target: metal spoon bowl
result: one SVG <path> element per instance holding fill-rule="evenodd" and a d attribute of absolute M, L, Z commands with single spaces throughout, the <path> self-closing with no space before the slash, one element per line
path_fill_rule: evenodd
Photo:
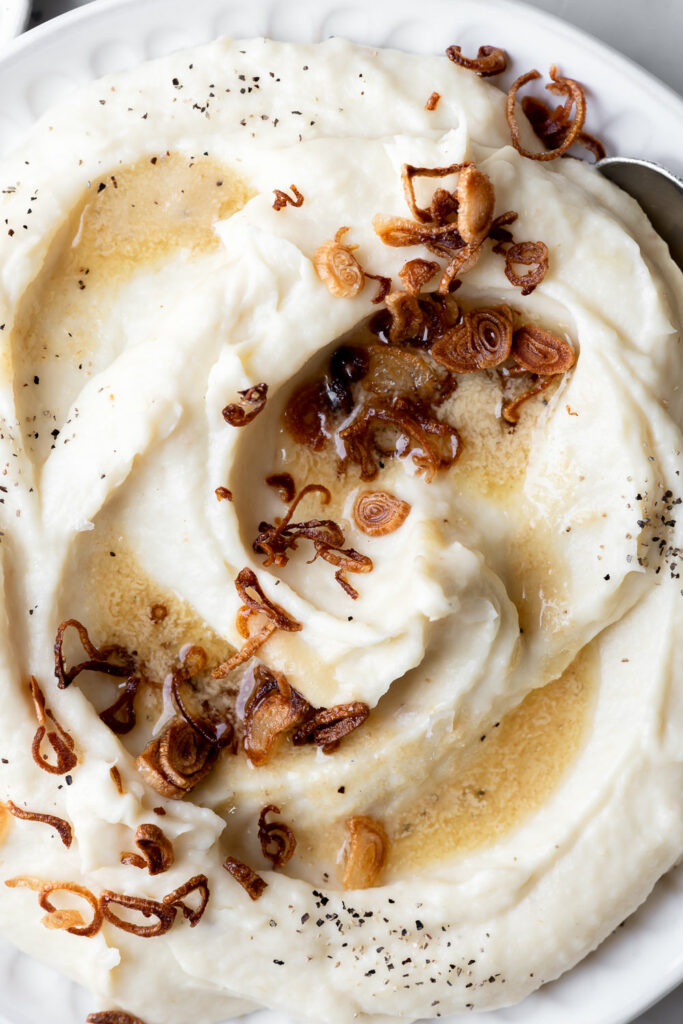
<path fill-rule="evenodd" d="M 596 166 L 603 175 L 633 197 L 643 209 L 656 231 L 668 245 L 673 259 L 683 270 L 683 180 L 667 169 L 655 163 L 646 160 L 624 157 L 608 157 L 599 161 Z"/>

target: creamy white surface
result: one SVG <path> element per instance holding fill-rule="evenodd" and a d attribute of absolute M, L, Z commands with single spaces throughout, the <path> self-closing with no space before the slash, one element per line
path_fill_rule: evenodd
<path fill-rule="evenodd" d="M 2 781 L 7 797 L 70 819 L 77 839 L 68 853 L 37 826 L 14 823 L 0 852 L 3 877 L 24 873 L 158 897 L 200 870 L 211 878 L 212 902 L 196 930 L 177 923 L 165 938 L 144 941 L 107 928 L 90 941 L 43 929 L 33 892 L 2 890 L 0 922 L 12 939 L 153 1024 L 218 1018 L 254 1005 L 280 1006 L 305 1019 L 346 1020 L 359 1013 L 407 1017 L 511 1002 L 573 964 L 636 907 L 682 849 L 681 775 L 680 582 L 637 565 L 644 552 L 636 494 L 678 492 L 680 277 L 635 206 L 573 160 L 548 167 L 524 162 L 509 146 L 500 92 L 442 60 L 359 50 L 336 40 L 317 49 L 260 42 L 212 46 L 93 86 L 41 124 L 2 174 L 5 214 L 15 233 L 0 240 L 5 353 L 2 368 L 3 461 L 7 468 L 2 545 L 5 715 L 17 727 L 6 737 Z M 549 274 L 534 295 L 521 300 L 489 253 L 465 280 L 469 297 L 513 305 L 565 325 L 581 351 L 576 369 L 536 429 L 520 502 L 508 508 L 459 492 L 456 468 L 429 485 L 401 464 L 381 478 L 413 507 L 404 529 L 372 546 L 375 572 L 362 578 L 353 611 L 322 565 L 282 572 L 282 582 L 259 571 L 265 589 L 305 625 L 301 635 L 273 639 L 264 653 L 315 704 L 386 698 L 371 726 L 348 742 L 349 758 L 297 755 L 286 772 L 230 759 L 197 794 L 202 806 L 161 800 L 136 777 L 132 760 L 76 687 L 59 694 L 52 682 L 51 648 L 57 623 L 72 613 L 81 533 L 115 531 L 124 537 L 149 575 L 187 601 L 215 631 L 236 643 L 234 575 L 252 563 L 254 451 L 275 420 L 278 393 L 310 358 L 372 311 L 370 288 L 352 301 L 333 299 L 315 275 L 310 259 L 317 246 L 348 222 L 363 266 L 393 275 L 413 252 L 383 248 L 370 227 L 375 212 L 405 214 L 399 171 L 403 162 L 432 165 L 474 158 L 496 185 L 497 211 L 517 209 L 516 237 L 546 240 L 551 252 Z M 333 890 L 323 913 L 341 913 L 345 933 L 319 918 L 309 882 L 264 871 L 269 887 L 254 905 L 219 866 L 225 854 L 265 801 L 295 807 L 301 826 L 371 809 L 410 783 L 417 748 L 434 760 L 448 733 L 475 735 L 564 668 L 597 635 L 599 693 L 585 744 L 571 771 L 540 811 L 500 841 L 437 869 L 347 897 Z M 255 195 L 240 212 L 217 226 L 221 244 L 216 253 L 178 255 L 168 272 L 128 286 L 106 349 L 94 354 L 91 375 L 42 367 L 42 402 L 56 412 L 60 436 L 44 463 L 17 419 L 14 399 L 28 368 L 11 355 L 12 311 L 42 264 L 49 241 L 91 180 L 137 158 L 165 151 L 204 153 L 238 171 Z M 58 717 L 77 739 L 81 758 L 71 788 L 36 770 L 29 752 L 35 725 L 24 684 L 30 671 L 39 678 Z M 520 637 L 509 552 L 526 525 L 534 547 L 553 552 L 552 607 Z M 151 879 L 116 863 L 134 828 L 162 802 L 179 858 L 172 873 Z M 272 404 L 248 432 L 227 429 L 219 412 L 237 389 L 267 378 Z M 301 210 L 272 211 L 272 189 L 294 181 L 307 198 Z M 360 926 L 341 911 L 341 900 L 373 918 Z M 235 491 L 235 504 L 217 503 L 213 491 L 220 482 Z M 120 798 L 108 774 L 117 762 L 128 793 Z M 240 74 L 259 76 L 261 88 L 242 96 Z M 383 944 L 398 965 L 390 973 L 376 948 Z M 423 108 L 434 88 L 443 95 L 435 112 Z M 414 960 L 408 980 L 399 965 L 407 955 Z M 236 806 L 226 825 L 218 812 Z"/>

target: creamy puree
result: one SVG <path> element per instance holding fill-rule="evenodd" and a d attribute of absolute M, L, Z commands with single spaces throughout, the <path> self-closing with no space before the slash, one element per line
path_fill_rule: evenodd
<path fill-rule="evenodd" d="M 179 914 L 167 933 L 146 939 L 106 923 L 89 939 L 57 928 L 30 888 L 0 888 L 0 928 L 15 944 L 91 988 L 97 1009 L 120 1008 L 152 1024 L 206 1024 L 265 1005 L 305 1020 L 343 1024 L 359 1017 L 414 1018 L 511 1004 L 576 964 L 637 907 L 683 852 L 683 722 L 681 542 L 681 275 L 636 205 L 579 160 L 531 163 L 510 146 L 504 95 L 494 84 L 441 58 L 363 49 L 340 40 L 307 46 L 223 41 L 90 84 L 45 116 L 0 170 L 4 229 L 0 234 L 1 680 L 6 727 L 0 746 L 0 798 L 68 821 L 74 838 L 68 850 L 49 826 L 1 815 L 0 880 L 26 876 L 158 900 L 198 873 L 209 878 L 210 902 L 195 928 Z M 530 296 L 511 285 L 489 243 L 456 296 L 463 308 L 507 304 L 522 318 L 572 342 L 576 366 L 524 408 L 516 429 L 501 420 L 501 388 L 494 371 L 465 375 L 439 413 L 461 431 L 463 456 L 428 483 L 410 458 L 387 459 L 373 485 L 360 481 L 357 465 L 339 475 L 333 449 L 315 454 L 292 442 L 281 417 L 293 391 L 322 371 L 339 343 L 369 343 L 375 281 L 351 299 L 334 297 L 314 272 L 313 255 L 343 225 L 364 269 L 397 279 L 403 263 L 425 251 L 385 247 L 371 227 L 374 215 L 408 216 L 400 176 L 403 163 L 432 167 L 472 160 L 494 183 L 497 213 L 515 209 L 514 239 L 542 239 L 549 248 L 549 272 Z M 362 700 L 371 714 L 332 754 L 285 740 L 264 766 L 224 752 L 207 778 L 183 801 L 160 796 L 137 771 L 135 757 L 173 718 L 168 678 L 186 644 L 204 645 L 213 666 L 239 646 L 235 576 L 253 567 L 266 594 L 303 625 L 300 632 L 275 632 L 257 658 L 279 672 L 316 708 Z M 282 472 L 330 487 L 330 505 L 308 494 L 296 516 L 335 518 L 351 547 L 372 558 L 373 572 L 353 576 L 355 602 L 335 583 L 333 568 L 302 543 L 286 566 L 264 568 L 252 545 L 261 520 L 273 521 L 286 507 L 265 477 Z M 60 621 L 84 621 L 95 644 L 122 643 L 145 666 L 135 729 L 119 738 L 97 715 L 112 699 L 112 682 L 89 672 L 61 691 L 54 677 L 53 646 Z M 361 815 L 381 821 L 388 837 L 388 860 L 374 887 L 346 892 L 342 882 L 346 819 Z M 30 753 L 37 724 L 27 685 L 32 673 L 74 744 L 78 762 L 67 778 L 39 770 Z M 384 537 L 367 537 L 353 523 L 353 500 L 368 486 L 388 490 L 411 506 L 403 526 Z M 158 876 L 119 861 L 144 822 L 159 825 L 174 846 L 175 864 Z M 285 867 L 272 871 L 256 837 L 259 812 L 272 802 L 299 842 Z M 269 388 L 265 409 L 246 428 L 229 427 L 220 412 L 241 390 L 265 380 Z M 239 709 L 255 663 L 203 688 L 204 699 Z M 227 855 L 242 859 L 268 884 L 256 902 L 221 866 Z M 296 183 L 302 207 L 273 210 L 273 191 Z M 235 500 L 216 501 L 216 487 L 229 488 Z"/>

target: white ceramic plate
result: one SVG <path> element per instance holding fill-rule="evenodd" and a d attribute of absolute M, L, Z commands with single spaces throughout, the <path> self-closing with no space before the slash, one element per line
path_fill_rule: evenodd
<path fill-rule="evenodd" d="M 50 104 L 82 82 L 221 35 L 242 36 L 266 35 L 285 40 L 312 41 L 339 34 L 360 42 L 422 52 L 442 52 L 448 44 L 458 41 L 469 54 L 484 42 L 504 46 L 514 59 L 507 80 L 536 65 L 544 71 L 552 61 L 589 87 L 589 128 L 601 136 L 612 153 L 649 157 L 683 173 L 683 101 L 637 66 L 596 41 L 549 16 L 506 0 L 339 0 L 100 0 L 33 30 L 13 43 L 0 58 L 0 151 L 6 150 Z M 663 878 L 646 904 L 591 956 L 562 979 L 542 989 L 517 1006 L 476 1016 L 480 1024 L 626 1024 L 683 979 L 683 867 Z M 86 1014 L 96 1008 L 86 992 L 0 942 L 0 1024 L 84 1024 Z M 250 1017 L 250 1024 L 287 1024 L 283 1015 L 261 1012 Z M 459 1015 L 449 1020 L 453 1023 L 473 1018 Z"/>
<path fill-rule="evenodd" d="M 12 39 L 23 31 L 27 23 L 31 5 L 30 0 L 0 0 L 0 45 Z"/>

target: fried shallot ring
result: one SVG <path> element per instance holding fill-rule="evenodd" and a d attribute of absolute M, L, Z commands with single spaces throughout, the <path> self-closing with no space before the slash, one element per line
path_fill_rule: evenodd
<path fill-rule="evenodd" d="M 351 229 L 347 225 L 338 230 L 333 241 L 326 242 L 315 251 L 313 262 L 317 275 L 333 296 L 343 298 L 353 298 L 361 292 L 365 284 L 365 272 L 352 253 L 358 246 L 348 246 L 341 241 L 343 235 Z"/>
<path fill-rule="evenodd" d="M 274 210 L 278 211 L 289 205 L 296 208 L 300 208 L 303 205 L 304 197 L 295 184 L 289 186 L 291 191 L 294 195 L 294 199 L 284 191 L 277 189 L 273 190 L 275 197 L 272 206 Z"/>
<path fill-rule="evenodd" d="M 410 261 L 406 262 L 399 272 L 399 276 L 407 293 L 412 296 L 417 296 L 440 269 L 440 265 L 435 261 L 429 261 L 421 258 L 417 258 Z"/>
<path fill-rule="evenodd" d="M 354 816 L 345 821 L 349 836 L 345 852 L 345 864 L 343 876 L 343 884 L 346 889 L 365 889 L 374 886 L 379 877 L 386 860 L 388 840 L 385 830 L 381 823 L 368 816 Z"/>
<path fill-rule="evenodd" d="M 424 314 L 415 295 L 408 292 L 400 292 L 396 291 L 389 294 L 386 298 L 386 306 L 391 318 L 391 323 L 388 334 L 391 342 L 398 343 L 423 334 Z"/>
<path fill-rule="evenodd" d="M 316 493 L 321 495 L 322 504 L 328 504 L 331 498 L 330 490 L 321 484 L 308 484 L 294 498 L 283 518 L 274 526 L 267 523 L 261 523 L 259 527 L 259 533 L 253 544 L 253 549 L 266 555 L 264 566 L 276 565 L 283 566 L 287 564 L 288 558 L 286 554 L 287 548 L 296 547 L 296 540 L 288 540 L 286 535 L 294 512 L 303 498 L 309 494 Z"/>
<path fill-rule="evenodd" d="M 145 1024 L 140 1018 L 132 1016 L 124 1012 L 116 1011 L 106 1011 L 102 1012 L 97 1012 L 89 1014 L 86 1019 L 86 1024 Z"/>
<path fill-rule="evenodd" d="M 519 422 L 521 406 L 531 398 L 547 389 L 554 379 L 550 376 L 539 378 L 530 388 L 519 396 L 505 403 L 502 408 L 501 413 L 504 419 L 513 426 Z"/>
<path fill-rule="evenodd" d="M 507 67 L 507 54 L 504 49 L 488 45 L 480 46 L 476 58 L 468 58 L 462 55 L 460 46 L 454 45 L 447 48 L 446 54 L 451 61 L 464 68 L 474 71 L 481 77 L 489 77 L 503 73 Z"/>
<path fill-rule="evenodd" d="M 438 92 L 434 91 L 429 97 L 425 105 L 425 110 L 432 112 L 437 106 L 441 98 L 441 96 Z"/>
<path fill-rule="evenodd" d="M 37 891 L 39 904 L 43 910 L 47 911 L 48 916 L 41 921 L 46 927 L 63 929 L 72 934 L 84 937 L 91 937 L 99 931 L 102 923 L 102 914 L 97 897 L 89 890 L 73 882 L 44 882 L 38 879 L 22 876 L 6 880 L 5 885 L 11 888 L 24 887 Z M 93 914 L 91 922 L 86 925 L 80 911 L 60 911 L 48 900 L 51 893 L 62 890 L 68 891 L 84 899 L 91 907 Z"/>
<path fill-rule="evenodd" d="M 208 657 L 204 648 L 193 645 L 182 652 L 181 666 L 171 672 L 171 692 L 178 711 L 188 724 L 193 727 L 204 740 L 211 745 L 216 745 L 220 750 L 231 746 L 236 753 L 233 720 L 225 715 L 220 716 L 210 708 L 205 715 L 194 716 L 187 707 L 181 690 L 182 684 L 204 670 L 208 662 Z M 240 652 L 232 658 L 236 660 L 241 655 L 245 661 L 250 656 L 250 652 L 244 650 L 249 646 L 245 644 Z"/>
<path fill-rule="evenodd" d="M 450 257 L 455 250 L 462 248 L 465 244 L 454 223 L 433 224 L 416 222 L 407 218 L 376 215 L 373 219 L 373 228 L 382 242 L 391 247 L 404 247 L 418 245 L 424 245 L 437 255 Z M 424 213 L 431 217 L 430 211 L 421 211 Z"/>
<path fill-rule="evenodd" d="M 161 795 L 175 799 L 182 798 L 204 779 L 215 764 L 219 751 L 217 744 L 209 742 L 199 734 L 195 727 L 180 717 L 170 722 L 161 735 L 150 742 L 136 760 L 137 767 L 145 780 Z"/>
<path fill-rule="evenodd" d="M 274 622 L 268 621 L 252 636 L 247 636 L 246 641 L 238 651 L 220 665 L 213 669 L 211 674 L 213 678 L 224 678 L 231 674 L 235 669 L 250 659 L 278 628 Z M 242 623 L 246 622 L 250 616 L 256 614 L 253 608 L 243 605 L 238 611 L 236 620 L 238 631 L 242 634 Z"/>
<path fill-rule="evenodd" d="M 106 1011 L 102 1012 L 97 1012 L 89 1014 L 86 1019 L 86 1024 L 145 1024 L 140 1018 L 132 1016 L 124 1012 L 116 1011 Z"/>
<path fill-rule="evenodd" d="M 541 241 L 533 242 L 526 241 L 511 244 L 506 251 L 505 275 L 513 285 L 522 289 L 522 295 L 526 296 L 532 293 L 536 286 L 542 282 L 548 269 L 549 254 L 547 246 Z M 536 267 L 523 275 L 518 275 L 514 269 L 515 263 Z"/>
<path fill-rule="evenodd" d="M 199 874 L 191 878 L 163 898 L 163 903 L 172 907 L 177 907 L 181 908 L 183 915 L 189 922 L 191 927 L 195 927 L 203 915 L 209 900 L 210 892 L 207 875 Z M 200 904 L 195 910 L 184 902 L 186 897 L 196 891 L 200 893 Z"/>
<path fill-rule="evenodd" d="M 237 392 L 240 397 L 239 403 L 232 403 L 223 408 L 222 415 L 225 422 L 234 427 L 242 427 L 251 423 L 264 408 L 267 401 L 268 384 L 262 382 Z"/>
<path fill-rule="evenodd" d="M 454 255 L 443 275 L 438 288 L 438 294 L 445 296 L 456 289 L 459 285 L 458 276 L 463 274 L 472 269 L 477 263 L 480 257 L 482 248 L 481 244 L 475 244 L 465 246 Z"/>
<path fill-rule="evenodd" d="M 536 135 L 547 149 L 553 149 L 562 144 L 570 126 L 570 114 L 571 108 L 567 110 L 567 104 L 561 104 L 553 110 L 541 100 L 531 96 L 524 96 L 521 102 L 523 112 L 529 121 Z M 577 136 L 576 143 L 585 147 L 593 154 L 596 162 L 604 158 L 606 154 L 605 149 L 601 141 L 594 136 L 582 130 Z"/>
<path fill-rule="evenodd" d="M 296 492 L 296 487 L 294 479 L 290 473 L 285 472 L 278 474 L 272 474 L 265 479 L 267 485 L 277 489 L 280 497 L 283 502 L 288 503 L 294 499 Z"/>
<path fill-rule="evenodd" d="M 9 799 L 4 806 L 14 817 L 24 820 L 28 820 L 46 824 L 57 831 L 65 847 L 70 848 L 72 841 L 72 829 L 70 824 L 65 820 L 59 817 L 53 815 L 33 812 L 20 808 Z"/>
<path fill-rule="evenodd" d="M 357 527 L 364 533 L 372 537 L 382 536 L 395 531 L 404 523 L 411 509 L 410 504 L 385 491 L 366 491 L 358 494 L 353 507 L 353 517 Z"/>
<path fill-rule="evenodd" d="M 124 648 L 119 645 L 107 645 L 99 649 L 91 643 L 87 628 L 75 618 L 61 622 L 58 628 L 54 645 L 55 671 L 59 689 L 66 689 L 82 671 L 98 672 L 117 677 L 125 677 L 131 674 L 135 664 L 133 656 Z M 64 663 L 63 649 L 64 635 L 69 627 L 75 628 L 88 659 L 67 670 Z M 123 660 L 123 665 L 109 662 L 109 657 L 117 657 Z"/>
<path fill-rule="evenodd" d="M 578 139 L 585 121 L 586 109 L 585 93 L 582 86 L 576 80 L 560 77 L 554 64 L 550 69 L 551 83 L 546 84 L 546 89 L 556 94 L 566 96 L 566 133 L 561 143 L 554 148 L 545 152 L 535 153 L 527 150 L 521 145 L 519 126 L 516 119 L 515 104 L 517 93 L 524 85 L 541 77 L 540 72 L 533 70 L 519 77 L 509 89 L 507 98 L 506 115 L 513 145 L 521 155 L 530 159 L 543 162 L 555 159 L 563 155 Z M 569 112 L 573 104 L 575 108 L 574 119 L 569 122 Z"/>
<path fill-rule="evenodd" d="M 361 480 L 368 482 L 376 478 L 379 470 L 375 457 L 376 448 L 375 435 L 380 428 L 394 430 L 398 436 L 398 444 L 394 451 L 382 451 L 387 457 L 412 452 L 412 460 L 424 472 L 428 483 L 432 480 L 436 472 L 453 464 L 460 454 L 462 446 L 458 431 L 447 423 L 436 419 L 419 405 L 404 397 L 392 398 L 377 397 L 361 406 L 352 422 L 339 433 L 339 438 L 344 442 L 347 458 L 361 466 Z"/>
<path fill-rule="evenodd" d="M 432 345 L 431 354 L 435 361 L 452 372 L 467 373 L 498 366 L 506 360 L 510 354 L 513 336 L 513 325 L 511 312 L 508 306 L 480 308 L 465 313 L 461 322 L 447 332 Z"/>
<path fill-rule="evenodd" d="M 575 359 L 574 351 L 568 342 L 539 327 L 528 324 L 518 329 L 514 334 L 511 354 L 517 364 L 530 372 L 543 376 L 564 373 L 574 365 Z"/>
<path fill-rule="evenodd" d="M 266 597 L 253 570 L 246 566 L 238 574 L 235 580 L 235 586 L 243 604 L 258 612 L 262 612 L 279 629 L 292 632 L 302 630 L 302 625 L 285 612 L 283 608 Z M 255 593 L 256 597 L 252 596 L 251 591 Z"/>
<path fill-rule="evenodd" d="M 263 855 L 271 861 L 274 869 L 281 867 L 291 859 L 296 847 L 296 839 L 291 828 L 284 823 L 276 821 L 268 823 L 266 819 L 269 813 L 280 814 L 280 808 L 273 804 L 269 804 L 262 809 L 258 821 L 258 835 Z"/>
<path fill-rule="evenodd" d="M 254 671 L 254 686 L 245 706 L 244 721 L 243 747 L 251 763 L 258 767 L 266 763 L 270 757 L 276 740 L 285 733 L 299 725 L 311 711 L 311 706 L 297 690 L 291 686 L 283 675 L 274 673 L 265 666 L 258 664 Z"/>
<path fill-rule="evenodd" d="M 434 221 L 444 223 L 435 217 L 433 208 L 425 209 L 418 206 L 416 199 L 413 180 L 416 177 L 429 177 L 442 178 L 461 172 L 469 165 L 460 163 L 442 167 L 420 167 L 405 163 L 402 169 L 402 179 L 405 198 L 413 216 L 416 220 L 426 224 Z M 453 213 L 457 205 L 451 208 Z"/>
<path fill-rule="evenodd" d="M 100 897 L 99 903 L 102 914 L 105 920 L 122 930 L 140 937 L 154 937 L 164 934 L 171 928 L 176 916 L 176 907 L 150 899 L 116 893 L 109 890 L 104 890 Z M 157 923 L 149 925 L 145 925 L 137 923 L 118 917 L 111 909 L 112 904 L 139 912 L 146 918 L 153 916 L 157 918 Z"/>
<path fill-rule="evenodd" d="M 514 211 L 507 211 L 494 219 L 489 230 L 489 237 L 497 243 L 492 248 L 493 252 L 504 255 L 506 251 L 505 244 L 513 242 L 513 237 L 511 232 L 507 230 L 507 226 L 515 222 L 519 215 Z"/>
<path fill-rule="evenodd" d="M 252 869 L 242 862 L 233 857 L 227 857 L 223 865 L 224 869 L 242 886 L 253 901 L 258 900 L 267 886 L 267 883 Z"/>
<path fill-rule="evenodd" d="M 75 745 L 71 736 L 59 724 L 50 710 L 46 708 L 44 696 L 35 678 L 31 675 L 29 684 L 39 725 L 32 742 L 32 756 L 37 765 L 44 770 L 52 774 L 65 774 L 73 769 L 79 763 L 74 750 Z M 51 764 L 40 752 L 41 744 L 45 736 L 55 752 L 57 757 L 57 764 Z M 54 731 L 48 731 L 48 720 L 54 725 Z"/>
<path fill-rule="evenodd" d="M 175 860 L 173 847 L 171 842 L 159 827 L 153 824 L 142 824 L 136 828 L 135 842 L 142 854 L 130 853 L 123 853 L 120 859 L 122 864 L 126 864 L 148 870 L 150 875 L 160 874 L 170 869 L 173 865 Z"/>
<path fill-rule="evenodd" d="M 360 701 L 355 701 L 348 704 L 319 709 L 298 727 L 293 737 L 293 743 L 297 746 L 312 742 L 321 747 L 324 754 L 331 754 L 338 748 L 342 739 L 365 722 L 370 712 L 368 705 Z"/>

